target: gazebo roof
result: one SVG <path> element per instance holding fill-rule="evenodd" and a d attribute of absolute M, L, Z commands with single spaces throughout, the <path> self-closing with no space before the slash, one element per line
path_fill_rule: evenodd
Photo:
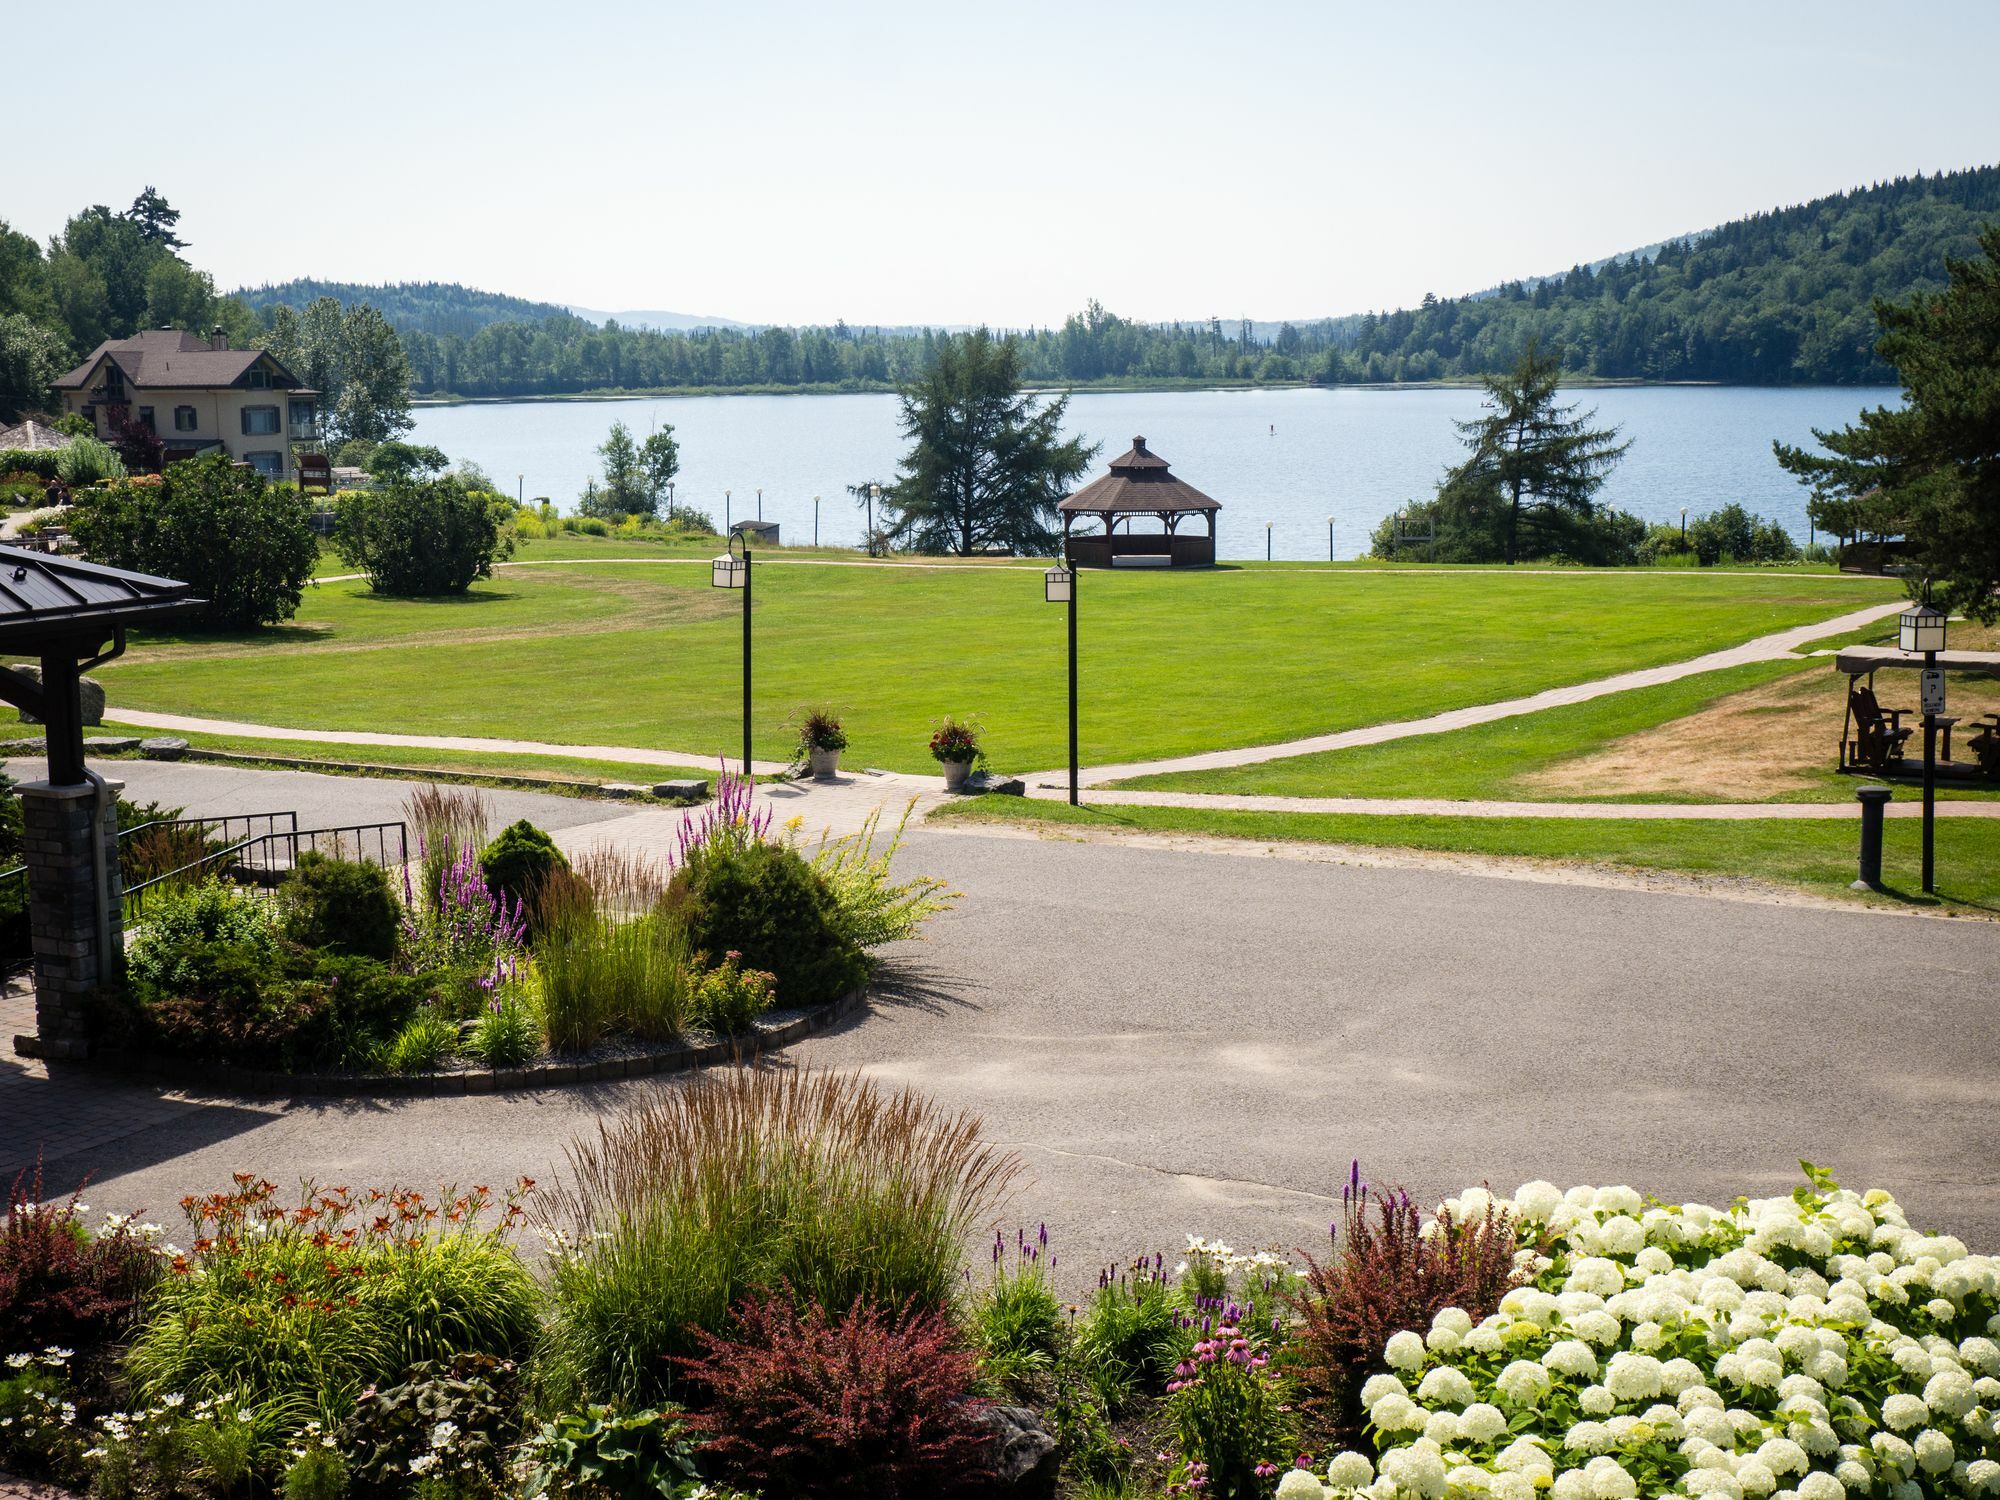
<path fill-rule="evenodd" d="M 1143 436 L 1134 438 L 1131 450 L 1110 464 L 1110 472 L 1059 503 L 1059 511 L 1072 514 L 1211 512 L 1221 509 L 1218 502 L 1170 473 L 1167 462 L 1147 449 Z"/>
<path fill-rule="evenodd" d="M 29 650 L 41 642 L 73 638 L 88 630 L 111 630 L 185 615 L 205 602 L 192 597 L 191 584 L 0 544 L 0 643 L 15 651 Z"/>

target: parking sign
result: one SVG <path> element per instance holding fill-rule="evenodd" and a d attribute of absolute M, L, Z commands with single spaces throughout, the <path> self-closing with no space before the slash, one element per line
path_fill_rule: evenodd
<path fill-rule="evenodd" d="M 1945 673 L 1942 669 L 1932 668 L 1921 671 L 1920 698 L 1920 712 L 1926 716 L 1943 715 L 1946 707 Z"/>

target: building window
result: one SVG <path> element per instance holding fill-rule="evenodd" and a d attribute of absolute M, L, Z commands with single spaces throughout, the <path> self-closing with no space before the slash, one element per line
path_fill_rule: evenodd
<path fill-rule="evenodd" d="M 254 367 L 248 372 L 247 385 L 253 389 L 268 389 L 270 385 L 270 371 L 260 367 Z"/>
<path fill-rule="evenodd" d="M 284 465 L 282 454 L 271 450 L 245 453 L 242 460 L 264 478 L 275 480 L 282 477 Z"/>
<path fill-rule="evenodd" d="M 138 410 L 138 418 L 140 425 L 150 433 L 156 432 L 155 417 L 155 408 L 148 406 L 141 406 Z"/>
<path fill-rule="evenodd" d="M 289 402 L 289 419 L 291 430 L 295 436 L 310 437 L 315 435 L 315 403 L 308 399 L 294 399 Z"/>
<path fill-rule="evenodd" d="M 275 435 L 281 431 L 279 409 L 275 406 L 247 406 L 242 409 L 241 422 L 242 433 L 246 435 Z"/>
<path fill-rule="evenodd" d="M 178 432 L 192 432 L 197 430 L 198 424 L 196 409 L 191 406 L 181 405 L 174 409 L 174 430 Z"/>

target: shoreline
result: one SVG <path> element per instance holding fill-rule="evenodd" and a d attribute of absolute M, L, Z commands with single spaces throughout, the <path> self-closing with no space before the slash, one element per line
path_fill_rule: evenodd
<path fill-rule="evenodd" d="M 412 397 L 412 409 L 439 409 L 459 406 L 582 403 L 744 396 L 810 397 L 814 396 L 895 395 L 898 388 L 889 382 L 850 386 L 726 386 L 672 387 L 638 390 L 616 389 L 575 392 L 466 396 L 446 393 Z M 1478 376 L 1420 381 L 1323 384 L 1306 381 L 1183 382 L 1176 381 L 1104 380 L 1070 384 L 1029 381 L 1022 389 L 1035 394 L 1187 394 L 1267 391 L 1374 392 L 1482 389 Z M 1735 384 L 1718 381 L 1665 381 L 1581 376 L 1562 381 L 1561 390 L 1586 390 L 1632 388 L 1776 390 L 1877 390 L 1894 388 L 1877 384 Z"/>

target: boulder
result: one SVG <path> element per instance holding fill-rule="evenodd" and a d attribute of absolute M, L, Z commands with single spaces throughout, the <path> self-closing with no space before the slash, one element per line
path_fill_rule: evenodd
<path fill-rule="evenodd" d="M 113 754 L 126 753 L 138 750 L 142 743 L 140 737 L 116 736 L 87 736 L 84 743 L 88 750 L 104 754 Z"/>
<path fill-rule="evenodd" d="M 987 1432 L 990 1445 L 986 1460 L 993 1476 L 979 1491 L 993 1500 L 1047 1500 L 1055 1494 L 1061 1459 L 1057 1442 L 1036 1412 L 1026 1407 L 997 1405 L 981 1409 L 978 1424 Z"/>
<path fill-rule="evenodd" d="M 183 759 L 189 747 L 187 739 L 171 736 L 143 738 L 138 747 L 143 757 L 150 760 L 175 761 Z"/>
<path fill-rule="evenodd" d="M 651 794 L 657 798 L 695 802 L 705 801 L 709 794 L 709 782 L 705 779 L 691 779 L 666 780 L 655 783 L 651 788 Z"/>
<path fill-rule="evenodd" d="M 1004 776 L 982 771 L 968 777 L 963 790 L 970 795 L 991 794 L 1013 796 L 1025 796 L 1025 782 L 1019 777 Z"/>
<path fill-rule="evenodd" d="M 639 784 L 611 782 L 600 784 L 599 789 L 600 794 L 609 798 L 622 799 L 644 796 L 648 794 L 649 788 Z"/>
<path fill-rule="evenodd" d="M 79 698 L 83 725 L 97 725 L 102 723 L 106 704 L 106 697 L 103 685 L 96 679 L 85 676 L 79 680 Z M 41 670 L 38 664 L 16 664 L 9 669 L 16 674 L 39 684 L 41 680 Z M 19 716 L 23 723 L 42 723 L 40 719 L 22 709 Z"/>

